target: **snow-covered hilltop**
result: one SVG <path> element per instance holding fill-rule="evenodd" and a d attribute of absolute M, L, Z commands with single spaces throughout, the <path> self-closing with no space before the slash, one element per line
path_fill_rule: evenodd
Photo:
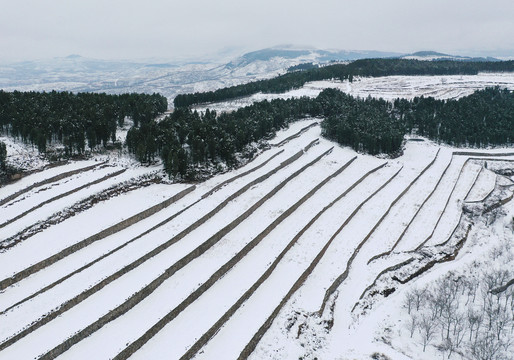
<path fill-rule="evenodd" d="M 433 51 L 420 51 L 414 53 L 400 56 L 400 58 L 407 59 L 417 60 L 432 61 L 443 60 L 466 61 L 501 61 L 493 57 L 475 57 L 465 56 L 451 55 L 437 52 Z"/>
<path fill-rule="evenodd" d="M 298 98 L 304 96 L 315 98 L 323 89 L 335 88 L 355 97 L 364 98 L 370 96 L 374 98 L 381 98 L 392 101 L 398 98 L 411 99 L 422 96 L 438 99 L 456 99 L 473 93 L 474 91 L 497 86 L 514 91 L 514 73 L 481 73 L 477 75 L 451 75 L 429 76 L 395 76 L 373 77 L 355 77 L 352 82 L 332 80 L 307 82 L 302 88 L 278 94 L 266 93 L 259 93 L 246 97 L 233 100 L 193 106 L 196 110 L 203 111 L 207 109 L 219 111 L 232 111 L 258 101 L 278 99 Z"/>

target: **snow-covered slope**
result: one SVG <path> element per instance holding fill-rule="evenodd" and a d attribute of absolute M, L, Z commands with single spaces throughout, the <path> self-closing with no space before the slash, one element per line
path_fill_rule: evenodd
<path fill-rule="evenodd" d="M 405 98 L 409 99 L 422 96 L 431 96 L 437 99 L 454 99 L 469 95 L 477 90 L 497 86 L 514 90 L 514 73 L 480 73 L 476 75 L 419 76 L 357 77 L 352 82 L 346 81 L 320 81 L 308 82 L 301 88 L 278 94 L 268 94 L 258 93 L 250 96 L 224 102 L 196 105 L 195 110 L 204 111 L 208 108 L 212 110 L 227 111 L 250 105 L 257 101 L 270 100 L 280 98 L 284 99 L 304 96 L 315 97 L 325 88 L 335 88 L 356 97 L 365 98 L 369 96 L 377 98 L 383 98 L 391 101 L 397 98 Z"/>
<path fill-rule="evenodd" d="M 480 257 L 501 240 L 491 233 L 488 243 L 477 241 L 492 229 L 498 231 L 511 223 L 505 211 L 513 212 L 511 182 L 502 171 L 513 166 L 514 149 L 463 152 L 427 141 L 408 141 L 401 158 L 383 159 L 356 153 L 320 137 L 320 127 L 313 118 L 295 123 L 272 139 L 271 148 L 243 167 L 195 185 L 143 183 L 130 179 L 152 173 L 155 168 L 123 168 L 119 163 L 103 162 L 72 163 L 40 172 L 0 189 L 0 218 L 9 223 L 0 228 L 0 359 L 60 358 L 65 359 L 161 359 L 234 359 L 238 358 L 269 359 L 321 358 L 326 359 L 369 359 L 374 352 L 386 354 L 392 359 L 433 359 L 437 351 L 432 347 L 424 355 L 417 344 L 403 340 L 399 326 L 392 334 L 390 323 L 402 319 L 401 299 L 413 283 L 419 284 Z M 483 222 L 479 211 L 463 211 L 463 205 L 489 210 L 494 216 Z M 383 273 L 394 265 L 397 276 L 406 282 L 392 280 Z M 431 262 L 435 265 L 409 280 L 410 276 Z M 117 196 L 93 199 L 116 188 Z M 42 231 L 22 231 L 37 222 Z M 512 232 L 503 231 L 503 238 L 512 240 Z M 68 174 L 56 180 L 56 174 Z"/>
<path fill-rule="evenodd" d="M 501 60 L 491 57 L 475 57 L 465 56 L 451 55 L 437 52 L 433 51 L 420 51 L 414 53 L 400 56 L 400 58 L 405 59 L 417 60 L 428 61 L 448 60 L 457 61 L 499 61 Z"/>

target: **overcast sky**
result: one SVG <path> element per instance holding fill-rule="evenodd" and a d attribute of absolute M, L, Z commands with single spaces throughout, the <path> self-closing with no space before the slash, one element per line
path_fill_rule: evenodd
<path fill-rule="evenodd" d="M 483 51 L 514 54 L 514 0 L 266 0 L 143 0 L 0 0 L 0 60 L 18 60 L 73 55 L 109 59 L 136 59 L 151 58 L 172 59 L 188 57 L 201 57 L 226 49 L 253 50 L 281 44 L 309 45 L 318 48 L 407 52 L 430 50 L 459 54 Z"/>

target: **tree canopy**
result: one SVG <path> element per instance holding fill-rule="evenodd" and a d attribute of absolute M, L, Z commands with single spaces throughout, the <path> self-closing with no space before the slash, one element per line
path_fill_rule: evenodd
<path fill-rule="evenodd" d="M 24 142 L 36 145 L 40 152 L 46 151 L 47 143 L 58 141 L 64 144 L 67 153 L 83 153 L 86 143 L 90 148 L 94 148 L 98 145 L 105 145 L 110 140 L 114 141 L 117 126 L 122 124 L 126 116 L 131 117 L 136 125 L 152 122 L 157 115 L 167 110 L 167 99 L 160 95 L 132 94 L 112 95 L 89 93 L 53 92 L 5 92 L 0 90 L 0 131 L 22 139 Z"/>
<path fill-rule="evenodd" d="M 498 88 L 488 88 L 456 100 L 437 100 L 431 97 L 420 97 L 412 100 L 398 99 L 393 102 L 371 98 L 363 99 L 355 98 L 336 89 L 325 89 L 315 98 L 278 99 L 258 102 L 230 113 L 218 113 L 208 110 L 204 113 L 199 113 L 188 108 L 180 108 L 160 123 L 149 123 L 131 129 L 127 138 L 128 148 L 142 161 L 152 161 L 157 155 L 162 158 L 166 171 L 171 175 L 195 180 L 197 167 L 216 165 L 219 161 L 231 166 L 237 165 L 237 154 L 243 152 L 248 145 L 270 137 L 278 130 L 299 119 L 307 117 L 323 117 L 322 133 L 325 137 L 351 147 L 357 151 L 373 154 L 394 154 L 400 152 L 404 134 L 414 133 L 457 146 L 482 146 L 512 144 L 514 137 L 514 96 L 512 92 Z"/>

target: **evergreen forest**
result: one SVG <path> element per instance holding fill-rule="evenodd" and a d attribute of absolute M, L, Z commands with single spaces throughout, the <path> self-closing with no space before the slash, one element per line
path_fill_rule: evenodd
<path fill-rule="evenodd" d="M 89 93 L 53 92 L 7 92 L 0 90 L 0 133 L 8 134 L 25 142 L 36 146 L 40 152 L 45 152 L 48 144 L 54 142 L 59 142 L 63 144 L 67 155 L 80 154 L 84 152 L 86 144 L 92 149 L 100 145 L 105 146 L 108 141 L 115 141 L 116 127 L 123 124 L 125 117 L 130 117 L 134 122 L 135 127 L 148 122 L 153 122 L 156 116 L 163 113 L 167 110 L 167 99 L 160 95 L 132 94 L 112 95 Z"/>
<path fill-rule="evenodd" d="M 179 108 L 161 122 L 150 122 L 131 129 L 127 136 L 128 149 L 142 162 L 148 162 L 160 155 L 168 174 L 190 180 L 198 178 L 198 169 L 215 165 L 221 162 L 231 166 L 238 165 L 237 156 L 248 151 L 247 146 L 271 137 L 276 131 L 299 119 L 309 117 L 320 117 L 324 119 L 321 125 L 323 136 L 361 152 L 372 154 L 384 153 L 393 155 L 400 153 L 404 135 L 408 133 L 418 134 L 439 142 L 444 142 L 451 145 L 476 147 L 511 144 L 514 138 L 514 92 L 496 87 L 477 91 L 471 95 L 455 100 L 437 100 L 431 97 L 419 97 L 412 100 L 398 99 L 393 102 L 371 98 L 363 99 L 355 98 L 335 89 L 325 89 L 315 98 L 306 97 L 258 102 L 233 112 L 219 114 L 208 110 L 204 113 L 199 113 L 188 108 Z"/>

